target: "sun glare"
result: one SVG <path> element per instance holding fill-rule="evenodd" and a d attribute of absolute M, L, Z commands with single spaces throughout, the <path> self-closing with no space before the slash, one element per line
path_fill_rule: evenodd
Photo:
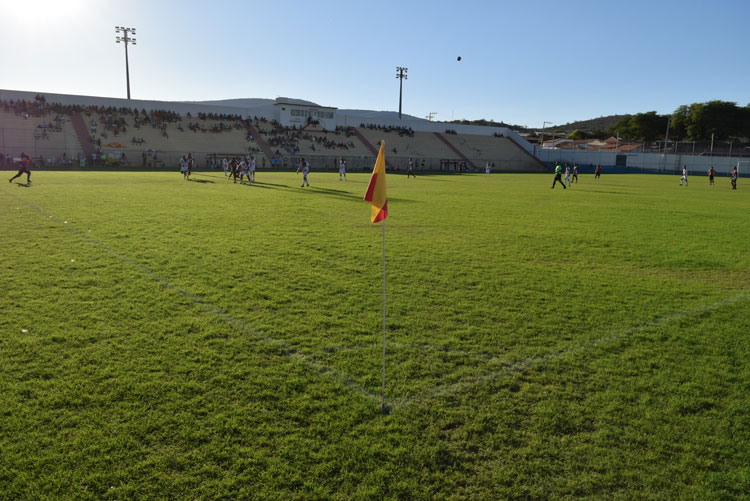
<path fill-rule="evenodd" d="M 14 1 L 6 3 L 3 8 L 4 14 L 6 18 L 6 22 L 11 22 L 17 25 L 22 25 L 28 27 L 47 27 L 51 25 L 72 20 L 85 14 L 86 8 L 91 4 L 90 0 L 69 0 L 65 1 L 53 0 L 36 0 L 34 1 Z"/>

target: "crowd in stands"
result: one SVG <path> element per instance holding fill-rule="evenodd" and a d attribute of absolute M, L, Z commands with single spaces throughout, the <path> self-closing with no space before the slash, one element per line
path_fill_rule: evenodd
<path fill-rule="evenodd" d="M 359 125 L 362 128 L 366 128 L 372 130 L 376 130 L 381 131 L 387 133 L 393 132 L 397 132 L 401 137 L 405 136 L 410 137 L 414 137 L 414 132 L 411 127 L 397 126 L 385 126 L 374 124 L 365 124 L 363 123 Z"/>
<path fill-rule="evenodd" d="M 451 129 L 446 129 L 445 132 L 445 134 L 457 135 L 457 132 L 455 130 Z"/>
<path fill-rule="evenodd" d="M 242 117 L 240 115 L 232 114 L 201 113 L 199 112 L 196 116 L 203 121 L 208 120 L 235 121 L 242 121 Z M 192 118 L 190 111 L 186 115 L 187 118 Z"/>
<path fill-rule="evenodd" d="M 48 122 L 45 120 L 38 124 L 33 133 L 35 139 L 49 139 L 49 134 L 62 131 L 62 127 L 65 121 L 65 116 L 57 114 L 53 121 Z"/>
<path fill-rule="evenodd" d="M 34 101 L 16 100 L 4 100 L 0 101 L 0 106 L 2 106 L 3 110 L 8 113 L 12 112 L 17 116 L 21 116 L 25 119 L 27 119 L 31 116 L 40 117 L 46 114 L 47 109 L 46 100 L 43 96 L 36 94 Z"/>
<path fill-rule="evenodd" d="M 236 122 L 232 124 L 223 122 L 221 122 L 211 125 L 201 124 L 197 122 L 193 123 L 192 122 L 187 125 L 188 129 L 194 132 L 218 132 L 231 131 L 236 129 L 240 130 L 244 129 L 241 123 Z M 180 131 L 184 131 L 181 125 L 177 127 Z"/>
<path fill-rule="evenodd" d="M 356 135 L 352 127 L 336 127 L 334 131 L 328 131 L 324 129 L 321 131 L 323 135 L 315 134 L 311 134 L 303 129 L 297 129 L 296 126 L 286 127 L 281 125 L 275 120 L 268 121 L 263 118 L 254 117 L 255 124 L 261 134 L 266 136 L 267 143 L 271 146 L 277 148 L 276 155 L 281 155 L 280 148 L 291 154 L 296 153 L 300 151 L 299 140 L 309 141 L 312 143 L 310 147 L 312 151 L 317 151 L 321 148 L 329 150 L 334 149 L 341 149 L 346 150 L 356 147 L 352 141 L 337 141 L 330 138 L 329 134 L 337 135 L 345 134 L 347 138 Z M 260 126 L 260 124 L 270 124 L 270 129 Z M 252 139 L 251 135 L 248 139 Z"/>

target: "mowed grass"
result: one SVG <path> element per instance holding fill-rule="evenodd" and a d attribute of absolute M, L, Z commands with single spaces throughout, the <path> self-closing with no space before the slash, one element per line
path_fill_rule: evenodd
<path fill-rule="evenodd" d="M 260 172 L 254 187 L 229 184 L 221 173 L 196 173 L 189 183 L 177 173 L 70 173 L 37 171 L 30 187 L 0 182 L 0 499 L 500 499 L 505 498 L 734 499 L 750 493 L 750 192 L 740 179 L 739 191 L 731 191 L 726 177 L 710 188 L 706 178 L 694 176 L 686 189 L 677 176 L 605 175 L 597 182 L 588 174 L 569 190 L 551 189 L 552 175 L 388 176 L 387 263 L 387 413 L 380 411 L 382 293 L 381 226 L 369 224 L 370 206 L 361 200 L 370 175 L 350 173 L 345 183 L 334 173 L 310 173 L 311 188 L 300 189 L 301 175 Z"/>

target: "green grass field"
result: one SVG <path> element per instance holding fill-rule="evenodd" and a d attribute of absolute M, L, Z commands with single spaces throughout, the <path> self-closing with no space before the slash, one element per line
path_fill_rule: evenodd
<path fill-rule="evenodd" d="M 689 188 L 679 186 L 679 176 L 605 175 L 597 182 L 588 174 L 569 190 L 551 189 L 552 175 L 388 176 L 389 217 L 386 221 L 388 314 L 386 413 L 380 411 L 382 308 L 381 226 L 369 224 L 370 206 L 362 201 L 369 175 L 356 173 L 339 183 L 337 173 L 310 173 L 311 188 L 300 189 L 301 175 L 260 172 L 254 187 L 229 184 L 221 173 L 198 173 L 188 183 L 177 173 L 70 173 L 37 171 L 30 187 L 0 182 L 0 499 L 501 499 L 505 498 L 736 499 L 750 494 L 750 188 L 741 180 L 736 192 L 723 177 L 712 188 L 705 177 L 693 176 Z"/>

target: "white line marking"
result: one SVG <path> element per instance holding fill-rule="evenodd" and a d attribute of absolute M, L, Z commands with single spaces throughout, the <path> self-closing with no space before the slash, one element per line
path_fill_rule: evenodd
<path fill-rule="evenodd" d="M 381 400 L 380 395 L 359 384 L 350 375 L 326 366 L 319 362 L 315 356 L 305 354 L 277 339 L 267 337 L 260 333 L 249 324 L 212 304 L 207 302 L 190 292 L 171 283 L 145 266 L 129 257 L 113 249 L 105 244 L 78 230 L 74 226 L 63 223 L 33 204 L 11 194 L 12 196 L 50 219 L 64 229 L 87 241 L 123 262 L 131 266 L 160 284 L 165 288 L 181 295 L 201 309 L 223 320 L 234 327 L 252 335 L 255 340 L 279 351 L 281 355 L 300 362 L 322 375 L 329 377 L 343 386 L 353 393 L 365 397 L 379 405 Z"/>
<path fill-rule="evenodd" d="M 540 356 L 512 362 L 501 360 L 491 354 L 466 352 L 458 350 L 448 350 L 444 352 L 453 355 L 459 354 L 467 358 L 486 360 L 487 364 L 497 366 L 486 373 L 451 384 L 438 387 L 433 391 L 412 397 L 397 399 L 386 398 L 386 405 L 394 411 L 420 403 L 455 394 L 482 383 L 499 379 L 506 375 L 517 374 L 539 365 L 561 360 L 573 355 L 590 351 L 604 345 L 614 343 L 643 331 L 665 325 L 682 318 L 718 309 L 723 306 L 733 304 L 750 297 L 750 293 L 744 292 L 731 298 L 724 299 L 709 305 L 660 317 L 648 323 L 614 332 L 608 336 L 596 339 L 591 339 L 565 349 L 554 350 Z M 332 379 L 341 384 L 354 394 L 363 396 L 376 403 L 380 404 L 380 396 L 356 382 L 348 375 L 324 365 L 313 355 L 306 355 L 276 339 L 265 337 L 244 321 L 235 317 L 178 286 L 172 284 L 143 265 L 124 255 L 73 227 L 74 226 L 60 226 L 84 239 L 125 263 L 130 265 L 159 283 L 166 288 L 181 295 L 203 310 L 216 316 L 233 326 L 251 335 L 268 346 L 281 350 L 283 356 L 300 361 L 315 371 Z M 427 346 L 409 345 L 392 341 L 389 346 L 397 346 L 435 352 L 441 351 Z M 9 195 L 31 207 L 54 222 L 55 218 L 29 202 L 11 194 Z M 372 349 L 371 345 L 359 347 L 349 347 L 333 352 Z"/>

